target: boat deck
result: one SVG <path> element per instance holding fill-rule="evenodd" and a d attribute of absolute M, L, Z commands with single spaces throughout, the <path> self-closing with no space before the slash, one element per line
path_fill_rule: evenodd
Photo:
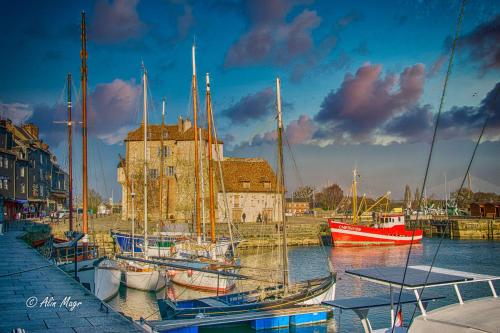
<path fill-rule="evenodd" d="M 31 333 L 54 332 L 143 332 L 141 327 L 113 310 L 64 272 L 50 263 L 35 250 L 16 237 L 21 236 L 23 224 L 17 222 L 14 229 L 0 236 L 0 251 L 3 255 L 0 264 L 0 332 L 10 332 L 14 329 L 21 328 Z M 62 302 L 69 297 L 69 302 L 76 301 L 82 303 L 74 307 L 73 311 Z"/>
<path fill-rule="evenodd" d="M 455 304 L 427 312 L 427 316 L 418 316 L 410 327 L 409 332 L 413 333 L 430 332 L 450 333 L 461 332 L 498 332 L 500 329 L 500 299 L 496 297 L 488 297 L 464 302 L 464 304 Z"/>

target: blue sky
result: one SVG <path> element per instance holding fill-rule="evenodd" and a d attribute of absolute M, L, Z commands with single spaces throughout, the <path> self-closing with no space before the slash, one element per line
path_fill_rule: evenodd
<path fill-rule="evenodd" d="M 148 68 L 152 101 L 155 107 L 150 110 L 152 121 L 160 121 L 160 98 L 167 97 L 167 122 L 174 122 L 178 116 L 190 116 L 191 45 L 196 38 L 198 79 L 202 107 L 204 103 L 204 73 L 210 72 L 214 107 L 218 129 L 225 141 L 227 154 L 237 156 L 263 156 L 274 164 L 274 79 L 280 75 L 287 133 L 299 171 L 289 162 L 287 177 L 290 190 L 303 183 L 319 186 L 335 182 L 347 187 L 353 165 L 357 165 L 363 178 L 364 191 L 375 195 L 389 190 L 399 197 L 407 182 L 413 188 L 422 182 L 433 122 L 437 110 L 461 1 L 325 1 L 299 0 L 151 1 L 99 0 L 95 1 L 2 1 L 0 72 L 0 106 L 2 114 L 19 122 L 32 121 L 40 124 L 42 136 L 56 152 L 63 165 L 65 160 L 64 127 L 53 122 L 65 118 L 64 106 L 66 73 L 72 72 L 76 91 L 80 90 L 80 11 L 86 10 L 89 35 L 88 53 L 89 79 L 92 186 L 107 196 L 120 193 L 116 178 L 117 155 L 125 150 L 120 141 L 125 133 L 140 122 L 140 96 L 141 62 Z M 499 90 L 500 48 L 500 4 L 496 1 L 467 1 L 461 33 L 443 110 L 443 120 L 431 170 L 430 187 L 442 184 L 444 172 L 450 180 L 462 175 L 486 113 L 491 112 L 487 132 L 471 173 L 490 185 L 487 189 L 500 188 L 500 117 L 495 92 Z"/>

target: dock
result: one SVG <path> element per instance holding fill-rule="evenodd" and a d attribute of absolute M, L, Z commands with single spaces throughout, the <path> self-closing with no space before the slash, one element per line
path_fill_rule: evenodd
<path fill-rule="evenodd" d="M 189 319 L 148 321 L 144 323 L 154 332 L 174 332 L 178 333 L 185 332 L 197 332 L 199 327 L 214 327 L 231 324 L 241 324 L 248 323 L 255 331 L 273 329 L 294 326 L 307 325 L 324 322 L 328 319 L 332 312 L 332 308 L 327 306 L 307 306 L 301 307 L 297 306 L 292 308 L 280 309 L 264 311 L 251 311 L 243 313 L 209 317 L 205 317 Z"/>
<path fill-rule="evenodd" d="M 11 230 L 0 236 L 0 250 L 2 257 L 0 264 L 0 333 L 7 332 L 20 328 L 30 333 L 55 332 L 143 332 L 145 331 L 137 324 L 123 316 L 101 301 L 71 277 L 52 264 L 35 250 L 18 238 L 23 234 L 23 223 L 10 224 Z"/>

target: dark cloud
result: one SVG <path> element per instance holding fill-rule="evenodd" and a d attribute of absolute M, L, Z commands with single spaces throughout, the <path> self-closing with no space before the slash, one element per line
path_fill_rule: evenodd
<path fill-rule="evenodd" d="M 67 110 L 66 106 L 62 104 L 58 104 L 50 106 L 45 104 L 34 105 L 32 115 L 26 120 L 39 126 L 40 134 L 40 138 L 52 146 L 56 147 L 63 142 L 66 142 L 67 138 L 67 127 L 63 124 L 56 124 L 55 122 L 67 120 Z"/>
<path fill-rule="evenodd" d="M 482 73 L 490 69 L 500 69 L 500 15 L 496 15 L 493 19 L 478 26 L 469 33 L 460 38 L 459 43 L 468 50 L 469 54 L 471 60 L 478 63 Z"/>
<path fill-rule="evenodd" d="M 366 64 L 359 68 L 355 75 L 347 74 L 339 89 L 330 92 L 323 101 L 319 111 L 314 118 L 318 123 L 322 124 L 321 129 L 315 133 L 315 138 L 320 139 L 333 135 L 330 139 L 335 140 L 349 139 L 359 142 L 370 140 L 375 131 L 390 118 L 401 113 L 415 105 L 423 92 L 423 88 L 425 68 L 421 63 L 407 68 L 399 75 L 389 74 L 382 78 L 382 66 Z"/>
<path fill-rule="evenodd" d="M 250 94 L 240 99 L 237 103 L 222 111 L 222 114 L 230 120 L 234 124 L 238 124 L 243 125 L 252 120 L 261 119 L 271 114 L 274 110 L 275 98 L 275 94 L 272 88 L 268 87 L 254 94 Z"/>
<path fill-rule="evenodd" d="M 107 0 L 98 0 L 95 4 L 93 12 L 93 18 L 89 30 L 90 39 L 98 43 L 118 43 L 137 38 L 141 36 L 146 29 L 146 25 L 140 20 L 136 7 L 140 0 L 114 0 L 110 2 Z"/>
<path fill-rule="evenodd" d="M 417 105 L 405 112 L 394 117 L 388 121 L 383 130 L 384 133 L 389 136 L 393 136 L 404 139 L 405 142 L 421 142 L 430 140 L 432 131 L 431 131 L 433 124 L 433 109 L 431 105 L 427 104 L 422 106 Z"/>
<path fill-rule="evenodd" d="M 21 103 L 4 103 L 0 102 L 0 117 L 5 119 L 6 118 L 12 120 L 14 124 L 19 124 L 24 122 L 28 118 L 32 115 L 33 110 L 29 105 Z"/>

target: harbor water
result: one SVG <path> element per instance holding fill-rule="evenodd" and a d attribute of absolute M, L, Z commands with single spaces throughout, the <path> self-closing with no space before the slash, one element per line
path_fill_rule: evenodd
<path fill-rule="evenodd" d="M 313 247 L 294 247 L 289 249 L 290 275 L 291 280 L 304 280 L 325 275 L 328 270 L 328 262 L 337 273 L 337 287 L 336 298 L 389 294 L 388 288 L 345 275 L 345 270 L 377 266 L 404 266 L 410 246 L 341 248 L 312 246 Z M 435 266 L 452 269 L 485 274 L 500 275 L 500 242 L 484 241 L 469 241 L 444 239 L 438 254 Z M 119 294 L 109 303 L 117 310 L 133 318 L 160 319 L 156 299 L 168 295 L 180 299 L 197 298 L 209 295 L 173 285 L 156 293 L 133 290 L 121 287 Z M 352 311 L 341 311 L 334 309 L 334 318 L 320 325 L 274 330 L 272 332 L 364 332 L 358 318 Z M 413 245 L 410 264 L 430 265 L 439 242 L 439 238 L 425 238 L 422 244 Z M 243 253 L 241 257 L 241 265 L 254 267 L 279 268 L 276 262 L 276 251 L 267 250 L 259 253 Z M 487 283 L 479 283 L 460 287 L 464 300 L 492 295 Z M 390 327 L 390 309 L 385 307 L 370 310 L 369 317 L 374 328 Z M 457 302 L 456 296 L 452 286 L 433 289 L 437 293 L 447 298 L 428 304 L 430 309 Z M 202 332 L 254 332 L 251 328 L 245 325 L 221 329 L 201 329 Z M 403 319 L 406 325 L 414 310 L 414 305 L 404 305 L 403 310 Z M 497 280 L 495 286 L 500 293 L 500 284 Z M 240 285 L 239 289 L 248 288 L 248 285 Z"/>

